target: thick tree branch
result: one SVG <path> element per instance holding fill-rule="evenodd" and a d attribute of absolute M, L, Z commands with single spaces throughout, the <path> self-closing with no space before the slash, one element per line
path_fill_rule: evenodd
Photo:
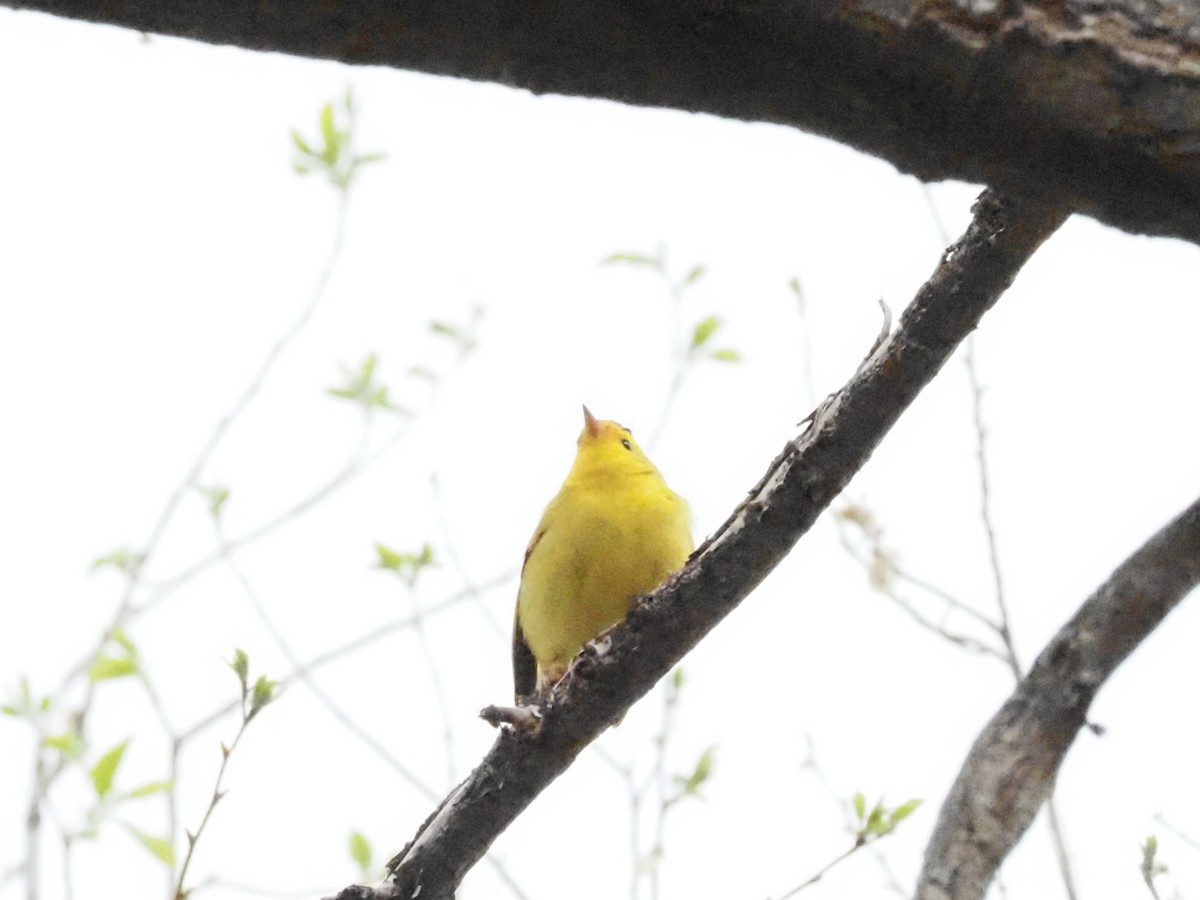
<path fill-rule="evenodd" d="M 392 861 L 393 881 L 379 889 L 349 888 L 342 898 L 395 897 L 447 900 L 471 866 L 538 793 L 567 768 L 582 749 L 648 690 L 774 568 L 865 462 L 892 425 L 1011 282 L 1023 264 L 1065 217 L 1061 209 L 1002 200 L 988 191 L 976 202 L 975 217 L 964 237 L 951 248 L 905 312 L 896 331 L 880 341 L 848 384 L 820 407 L 807 431 L 788 445 L 724 526 L 701 546 L 682 572 L 637 606 L 628 618 L 586 649 L 540 709 L 541 725 L 535 732 L 504 729 L 481 764 L 422 825 L 413 841 Z"/>
<path fill-rule="evenodd" d="M 1200 580 L 1200 503 L 1199 499 L 1125 561 L 1048 644 L 1020 685 L 980 734 L 942 808 L 930 842 L 916 895 L 919 900 L 982 900 L 995 871 L 1032 822 L 1043 801 L 1050 795 L 1059 766 L 1082 726 L 1095 693 L 1122 662 Z"/>
<path fill-rule="evenodd" d="M 205 41 L 504 83 L 533 91 L 588 96 L 791 125 L 847 143 L 927 180 L 954 178 L 991 185 L 1013 195 L 1058 197 L 1080 211 L 1124 229 L 1200 240 L 1200 0 L 829 0 L 772 0 L 736 4 L 721 0 L 688 0 L 667 4 L 597 0 L 586 4 L 513 2 L 509 0 L 293 0 L 289 2 L 160 0 L 2 0 L 1 4 Z"/>

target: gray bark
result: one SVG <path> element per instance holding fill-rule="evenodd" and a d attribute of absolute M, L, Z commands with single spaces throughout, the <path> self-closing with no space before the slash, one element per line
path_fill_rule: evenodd
<path fill-rule="evenodd" d="M 1073 209 L 1130 231 L 1200 240 L 1200 0 L 1065 0 L 1055 3 L 1009 0 L 773 0 L 739 3 L 719 0 L 649 3 L 596 0 L 584 3 L 531 3 L 520 0 L 292 0 L 280 4 L 253 0 L 0 0 L 10 6 L 222 44 L 497 82 L 529 90 L 591 97 L 790 125 L 849 144 L 927 180 L 954 178 L 990 185 L 1011 195 L 1060 199 Z"/>
<path fill-rule="evenodd" d="M 1200 503 L 1199 499 L 1128 558 L 1089 599 L 1049 643 L 1016 690 L 979 735 L 939 813 L 916 894 L 917 900 L 982 900 L 998 867 L 1024 833 L 1051 791 L 1063 759 L 1086 720 L 1087 711 L 1098 690 L 1122 662 L 1200 580 Z"/>

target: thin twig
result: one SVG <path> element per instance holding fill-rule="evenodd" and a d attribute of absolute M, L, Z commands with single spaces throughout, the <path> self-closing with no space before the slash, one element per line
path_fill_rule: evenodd
<path fill-rule="evenodd" d="M 484 602 L 482 592 L 475 589 L 475 582 L 460 553 L 447 514 L 439 480 L 435 472 L 430 477 L 431 491 L 447 557 L 459 578 L 467 589 L 473 591 L 471 597 L 485 620 L 496 635 L 507 641 L 510 636 L 508 627 L 497 621 L 488 604 Z"/>
<path fill-rule="evenodd" d="M 62 857 L 61 862 L 63 878 L 63 892 L 64 900 L 74 900 L 75 895 L 72 865 L 72 853 L 74 838 L 70 833 L 62 833 Z"/>
<path fill-rule="evenodd" d="M 1200 841 L 1198 841 L 1167 820 L 1162 814 L 1157 814 L 1152 818 L 1158 822 L 1165 828 L 1171 832 L 1186 845 L 1195 850 L 1200 851 Z"/>
<path fill-rule="evenodd" d="M 922 590 L 941 600 L 947 608 L 960 612 L 976 621 L 990 630 L 998 632 L 1000 627 L 995 621 L 969 604 L 961 600 L 939 586 L 899 566 L 895 566 L 893 570 L 896 578 Z"/>
<path fill-rule="evenodd" d="M 52 778 L 47 770 L 46 750 L 44 742 L 45 737 L 39 728 L 35 732 L 36 743 L 34 749 L 34 787 L 30 801 L 26 811 L 25 826 L 27 844 L 25 861 L 21 868 L 25 877 L 25 892 L 26 900 L 38 900 L 40 887 L 40 869 L 42 806 L 47 800 Z M 62 771 L 62 763 L 55 770 L 55 774 Z"/>
<path fill-rule="evenodd" d="M 997 632 L 1005 647 L 1006 660 L 1015 679 L 1019 682 L 1023 672 L 1013 639 L 1008 606 L 1005 595 L 996 532 L 991 509 L 991 491 L 988 455 L 987 434 L 982 407 L 982 389 L 975 364 L 974 335 L 970 335 L 966 342 L 964 359 L 972 391 L 972 414 L 975 432 L 980 496 L 980 515 L 985 534 L 996 605 L 1000 619 Z"/>
<path fill-rule="evenodd" d="M 285 688 L 301 680 L 306 676 L 396 633 L 412 627 L 417 616 L 408 616 L 377 627 L 353 639 L 313 657 L 277 682 L 280 688 Z M 508 571 L 481 582 L 473 588 L 462 589 L 425 608 L 422 614 L 424 618 L 446 611 L 479 592 L 486 591 L 511 581 L 515 576 L 515 571 Z M 231 713 L 238 707 L 236 701 L 219 707 L 206 715 L 181 732 L 176 741 L 181 744 L 187 742 Z"/>
<path fill-rule="evenodd" d="M 909 574 L 884 552 L 879 543 L 881 535 L 872 533 L 865 528 L 862 522 L 855 520 L 872 544 L 872 558 L 868 559 L 850 538 L 846 528 L 847 516 L 837 515 L 834 519 L 840 542 L 849 556 L 869 571 L 874 571 L 877 556 L 883 556 L 888 573 L 889 580 L 872 579 L 872 585 L 923 628 L 966 650 L 992 657 L 1007 665 L 1007 658 L 1002 650 L 972 636 L 951 630 L 943 623 L 935 622 L 919 610 L 916 605 L 898 592 L 888 582 L 892 576 L 928 590 L 944 602 L 947 608 L 974 613 L 973 618 L 987 625 L 991 624 L 989 620 L 947 592 Z"/>
<path fill-rule="evenodd" d="M 438 794 L 397 758 L 374 736 L 351 718 L 312 678 L 310 669 L 305 668 L 287 640 L 274 622 L 258 593 L 235 560 L 231 552 L 226 551 L 224 555 L 226 564 L 252 605 L 260 620 L 299 678 L 317 700 L 335 719 L 412 787 L 428 799 L 438 799 Z"/>
<path fill-rule="evenodd" d="M 850 848 L 832 860 L 803 882 L 781 895 L 777 900 L 787 900 L 819 881 L 831 870 L 839 864 L 857 852 L 865 845 L 864 841 L 859 840 Z"/>
<path fill-rule="evenodd" d="M 222 744 L 222 758 L 215 782 L 213 792 L 200 823 L 195 832 L 187 833 L 187 850 L 181 865 L 174 891 L 175 900 L 185 900 L 186 895 L 184 888 L 187 872 L 194 856 L 195 848 L 207 825 L 217 805 L 224 795 L 221 788 L 229 760 L 251 720 L 245 709 L 245 695 L 243 695 L 243 719 L 233 740 L 228 747 Z"/>
<path fill-rule="evenodd" d="M 484 858 L 484 862 L 489 865 L 516 900 L 528 900 L 528 896 L 508 870 L 504 862 L 490 851 Z"/>
<path fill-rule="evenodd" d="M 423 612 L 414 589 L 410 593 L 415 608 L 413 629 L 424 660 L 441 721 L 446 769 L 446 789 L 452 788 L 458 779 L 456 772 L 455 757 L 454 734 L 449 704 L 441 676 L 441 671 L 431 645 L 425 628 Z"/>
<path fill-rule="evenodd" d="M 1076 900 L 1077 893 L 1074 881 L 1071 862 L 1058 810 L 1057 798 L 1052 790 L 1046 803 L 1048 822 L 1054 845 L 1056 859 L 1066 894 L 1070 900 Z"/>
<path fill-rule="evenodd" d="M 676 800 L 669 792 L 669 782 L 666 766 L 667 747 L 674 726 L 675 714 L 679 699 L 679 687 L 672 676 L 665 681 L 659 732 L 654 741 L 655 753 L 651 779 L 654 785 L 658 803 L 655 809 L 654 840 L 651 850 L 651 864 L 649 870 L 649 877 L 651 900 L 660 900 L 660 873 L 661 861 L 664 851 L 666 815 Z M 675 678 L 683 671 L 677 669 Z"/>
<path fill-rule="evenodd" d="M 659 256 L 660 261 L 659 272 L 667 286 L 670 304 L 670 332 L 669 336 L 670 358 L 672 362 L 672 372 L 654 428 L 646 443 L 647 450 L 653 451 L 661 438 L 675 403 L 681 391 L 689 370 L 689 366 L 684 342 L 682 322 L 682 286 L 672 283 L 666 267 L 665 251 L 661 250 Z"/>
<path fill-rule="evenodd" d="M 807 408 L 815 408 L 817 404 L 814 357 L 814 348 L 807 310 L 807 303 L 803 287 L 798 278 L 793 278 L 789 286 L 796 301 L 797 313 L 800 323 L 800 340 L 802 352 L 802 371 L 805 383 L 805 392 L 806 404 Z"/>

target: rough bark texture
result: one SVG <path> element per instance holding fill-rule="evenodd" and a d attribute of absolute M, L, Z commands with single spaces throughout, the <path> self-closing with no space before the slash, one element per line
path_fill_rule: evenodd
<path fill-rule="evenodd" d="M 1007 287 L 1028 258 L 1065 217 L 1061 210 L 1032 204 L 1014 204 L 987 192 L 976 205 L 974 221 L 906 310 L 896 331 L 880 342 L 847 385 L 823 404 L 802 436 L 790 442 L 724 526 L 699 549 L 681 573 L 635 607 L 629 618 L 586 649 L 541 708 L 542 722 L 536 734 L 504 729 L 483 761 L 420 828 L 416 837 L 392 862 L 393 881 L 379 889 L 351 888 L 341 898 L 396 897 L 446 900 L 495 839 L 545 787 L 569 766 L 581 750 L 655 683 L 751 591 L 786 554 L 859 469 L 898 418 Z"/>
<path fill-rule="evenodd" d="M 1087 711 L 1097 691 L 1118 666 L 1200 580 L 1200 503 L 1199 499 L 1127 559 L 1050 642 L 1020 685 L 980 734 L 942 808 L 926 856 L 916 896 L 919 900 L 982 900 L 999 865 L 1027 829 L 1050 792 L 1062 760 L 1086 720 Z"/>
<path fill-rule="evenodd" d="M 885 159 L 924 179 L 958 178 L 990 185 L 1014 195 L 1062 198 L 1077 210 L 1127 230 L 1200 239 L 1200 0 L 765 0 L 753 3 L 724 0 L 685 0 L 669 4 L 595 0 L 582 4 L 516 0 L 296 0 L 271 4 L 255 0 L 0 0 L 7 5 L 218 43 L 497 82 L 515 87 L 788 124 L 833 138 Z"/>

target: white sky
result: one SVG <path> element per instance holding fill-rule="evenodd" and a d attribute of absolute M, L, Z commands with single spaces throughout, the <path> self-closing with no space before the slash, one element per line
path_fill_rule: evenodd
<path fill-rule="evenodd" d="M 461 321 L 482 306 L 477 348 L 393 451 L 326 503 L 235 556 L 280 629 L 304 659 L 410 612 L 414 599 L 372 566 L 374 541 L 411 550 L 430 540 L 442 565 L 418 583 L 416 601 L 428 605 L 462 588 L 451 547 L 475 582 L 509 571 L 570 461 L 583 403 L 648 435 L 659 418 L 669 376 L 670 319 L 665 290 L 648 271 L 597 265 L 613 251 L 666 249 L 676 274 L 702 262 L 709 272 L 683 301 L 685 323 L 716 313 L 744 365 L 703 364 L 685 386 L 654 456 L 673 486 L 693 502 L 698 538 L 718 526 L 818 398 L 848 378 L 879 328 L 878 297 L 899 313 L 942 250 L 922 188 L 881 162 L 783 128 L 522 93 L 497 87 L 195 45 L 0 10 L 0 396 L 3 410 L 0 689 L 27 674 L 39 692 L 54 691 L 112 615 L 123 585 L 117 572 L 88 573 L 90 561 L 120 546 L 138 547 L 210 432 L 309 296 L 333 237 L 334 191 L 292 172 L 291 127 L 312 134 L 319 106 L 354 86 L 362 150 L 389 154 L 353 191 L 345 251 L 316 314 L 209 464 L 201 481 L 231 487 L 225 526 L 235 536 L 274 516 L 335 474 L 362 437 L 356 412 L 323 392 L 371 351 L 398 400 L 419 405 L 426 391 L 404 379 L 413 364 L 449 371 L 448 345 L 426 331 L 430 319 Z M 660 896 L 758 899 L 786 891 L 849 846 L 840 804 L 855 792 L 927 802 L 881 849 L 901 885 L 910 889 L 940 802 L 973 738 L 1011 688 L 1003 668 L 922 631 L 869 585 L 826 517 L 760 589 L 691 656 L 668 769 L 683 773 L 711 745 L 718 763 L 704 802 L 682 803 L 668 818 Z M 999 544 L 1018 646 L 1026 663 L 1114 566 L 1200 492 L 1194 362 L 1200 253 L 1192 245 L 1127 236 L 1075 219 L 1039 254 L 978 332 Z M 199 848 L 194 875 L 317 897 L 356 878 L 344 846 L 361 829 L 384 860 L 410 837 L 432 806 L 297 685 L 255 722 L 231 761 L 225 798 Z M 1200 613 L 1191 599 L 1123 667 L 1092 709 L 1106 737 L 1082 736 L 1060 776 L 1061 809 L 1083 899 L 1139 896 L 1138 844 L 1151 832 L 1185 895 L 1200 885 L 1200 853 L 1153 819 L 1158 813 L 1197 839 L 1194 686 L 1200 682 Z M 966 373 L 956 358 L 891 434 L 846 495 L 872 509 L 905 567 L 991 611 Z M 495 845 L 530 900 L 628 896 L 631 875 L 628 800 L 621 778 L 589 751 Z M 225 659 L 242 646 L 255 670 L 282 677 L 289 667 L 228 568 L 216 564 L 129 629 L 176 728 L 184 729 L 234 695 Z M 318 675 L 338 706 L 441 794 L 448 779 L 442 721 L 419 640 L 406 631 Z M 494 738 L 475 712 L 509 696 L 508 636 L 514 581 L 427 621 L 447 698 L 456 778 L 466 773 Z M 93 714 L 89 759 L 132 736 L 119 788 L 166 777 L 164 739 L 142 690 L 131 680 L 104 685 Z M 79 896 L 165 896 L 163 868 L 115 825 L 75 849 L 73 875 Z M 0 719 L 0 873 L 21 860 L 32 738 L 21 722 Z M 182 825 L 195 827 L 235 723 L 228 719 L 186 745 L 180 789 Z M 185 500 L 147 576 L 167 578 L 215 546 L 201 498 Z M 1011 896 L 1062 897 L 1041 824 L 1003 870 Z M 654 694 L 600 742 L 612 758 L 649 765 L 661 694 Z M 864 854 L 831 874 L 807 896 L 891 896 L 883 869 Z M 938 185 L 932 194 L 952 233 L 960 232 L 977 187 Z M 57 817 L 77 828 L 88 795 L 80 776 L 53 795 Z M 119 814 L 152 833 L 165 829 L 162 800 L 146 799 Z M 58 844 L 46 840 L 42 897 L 63 897 Z M 464 886 L 464 897 L 510 896 L 481 865 Z M 786 284 L 795 275 L 805 288 L 808 333 Z M 803 769 L 811 734 L 824 781 Z M 815 384 L 804 383 L 804 346 L 811 344 Z M 7 881 L 0 900 L 25 896 L 19 880 Z M 226 883 L 201 896 L 247 896 Z"/>

